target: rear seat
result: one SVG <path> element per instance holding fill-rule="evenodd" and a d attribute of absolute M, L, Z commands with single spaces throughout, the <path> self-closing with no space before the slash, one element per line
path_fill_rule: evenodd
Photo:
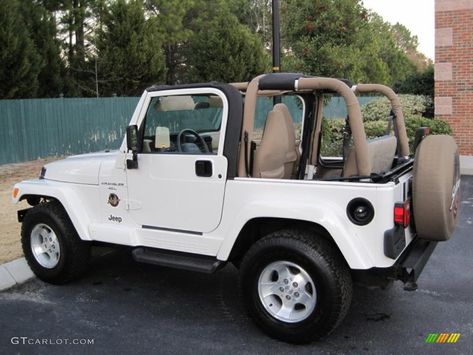
<path fill-rule="evenodd" d="M 397 144 L 397 138 L 394 136 L 386 136 L 378 138 L 372 140 L 368 140 L 368 146 L 369 158 L 371 162 L 371 173 L 380 174 L 387 172 L 391 169 L 395 156 Z M 345 160 L 343 171 L 343 177 L 359 176 L 356 160 L 356 154 L 354 149 L 352 146 Z"/>

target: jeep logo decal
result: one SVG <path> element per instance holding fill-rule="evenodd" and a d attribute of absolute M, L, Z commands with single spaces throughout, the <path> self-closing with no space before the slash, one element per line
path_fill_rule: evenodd
<path fill-rule="evenodd" d="M 117 207 L 120 201 L 119 197 L 116 194 L 112 193 L 109 196 L 108 200 L 108 204 L 109 204 L 113 207 Z"/>
<path fill-rule="evenodd" d="M 122 222 L 122 218 L 118 216 L 116 216 L 110 215 L 108 219 L 110 221 L 121 223 Z"/>

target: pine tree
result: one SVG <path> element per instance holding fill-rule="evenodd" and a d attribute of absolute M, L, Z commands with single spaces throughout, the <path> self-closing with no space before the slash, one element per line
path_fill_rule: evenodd
<path fill-rule="evenodd" d="M 41 60 L 36 50 L 26 27 L 19 9 L 18 0 L 0 0 L 0 98 L 5 99 L 33 97 L 36 95 L 38 88 L 38 77 L 41 67 Z"/>
<path fill-rule="evenodd" d="M 186 69 L 185 60 L 182 49 L 183 44 L 190 38 L 192 32 L 189 28 L 188 20 L 195 7 L 195 0 L 146 0 L 146 8 L 150 17 L 150 21 L 158 28 L 162 36 L 163 44 L 163 51 L 165 56 L 166 74 L 165 82 L 170 85 L 175 84 L 181 80 Z"/>
<path fill-rule="evenodd" d="M 63 82 L 64 66 L 60 54 L 60 44 L 57 38 L 56 21 L 55 16 L 41 3 L 29 0 L 21 0 L 21 5 L 22 13 L 27 15 L 24 19 L 36 49 L 41 58 L 41 70 L 38 77 L 39 85 L 37 97 L 58 97 L 63 91 Z"/>
<path fill-rule="evenodd" d="M 108 13 L 104 17 L 103 30 L 98 32 L 96 41 L 98 60 L 98 73 L 101 96 L 116 94 L 121 95 L 139 95 L 145 87 L 162 80 L 165 72 L 164 59 L 161 47 L 162 39 L 159 30 L 154 23 L 145 19 L 143 3 L 141 0 L 133 0 L 128 2 L 124 0 L 119 0 L 110 4 Z"/>
<path fill-rule="evenodd" d="M 62 43 L 65 67 L 64 76 L 64 91 L 67 96 L 91 96 L 95 95 L 95 85 L 93 79 L 95 76 L 94 65 L 91 61 L 92 55 L 88 36 L 92 35 L 94 28 L 95 20 L 92 12 L 97 9 L 97 4 L 101 0 L 42 0 L 48 8 L 54 9 L 58 19 L 59 25 L 59 37 Z"/>
<path fill-rule="evenodd" d="M 199 82 L 206 81 L 218 81 L 225 82 L 246 81 L 267 70 L 269 66 L 269 59 L 259 36 L 251 32 L 248 26 L 240 24 L 236 16 L 229 12 L 222 2 L 216 1 L 211 11 L 203 11 L 193 19 L 191 26 L 193 33 L 185 47 L 187 72 L 187 81 Z"/>

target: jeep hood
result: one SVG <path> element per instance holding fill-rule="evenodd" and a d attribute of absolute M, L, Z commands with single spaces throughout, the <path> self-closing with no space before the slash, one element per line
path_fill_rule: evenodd
<path fill-rule="evenodd" d="M 69 157 L 52 163 L 46 164 L 44 168 L 46 169 L 43 176 L 45 179 L 64 182 L 84 184 L 98 185 L 99 181 L 99 174 L 101 165 L 104 161 L 115 160 L 117 155 L 117 151 L 110 152 L 104 152 L 78 155 Z"/>

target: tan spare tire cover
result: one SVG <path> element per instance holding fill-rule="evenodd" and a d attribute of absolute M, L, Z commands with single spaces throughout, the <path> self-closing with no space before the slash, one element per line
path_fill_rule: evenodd
<path fill-rule="evenodd" d="M 427 136 L 421 143 L 417 149 L 414 165 L 413 178 L 413 215 L 418 236 L 424 239 L 436 241 L 444 241 L 450 238 L 454 230 L 457 219 L 460 200 L 460 177 L 458 147 L 452 137 L 443 135 Z"/>

